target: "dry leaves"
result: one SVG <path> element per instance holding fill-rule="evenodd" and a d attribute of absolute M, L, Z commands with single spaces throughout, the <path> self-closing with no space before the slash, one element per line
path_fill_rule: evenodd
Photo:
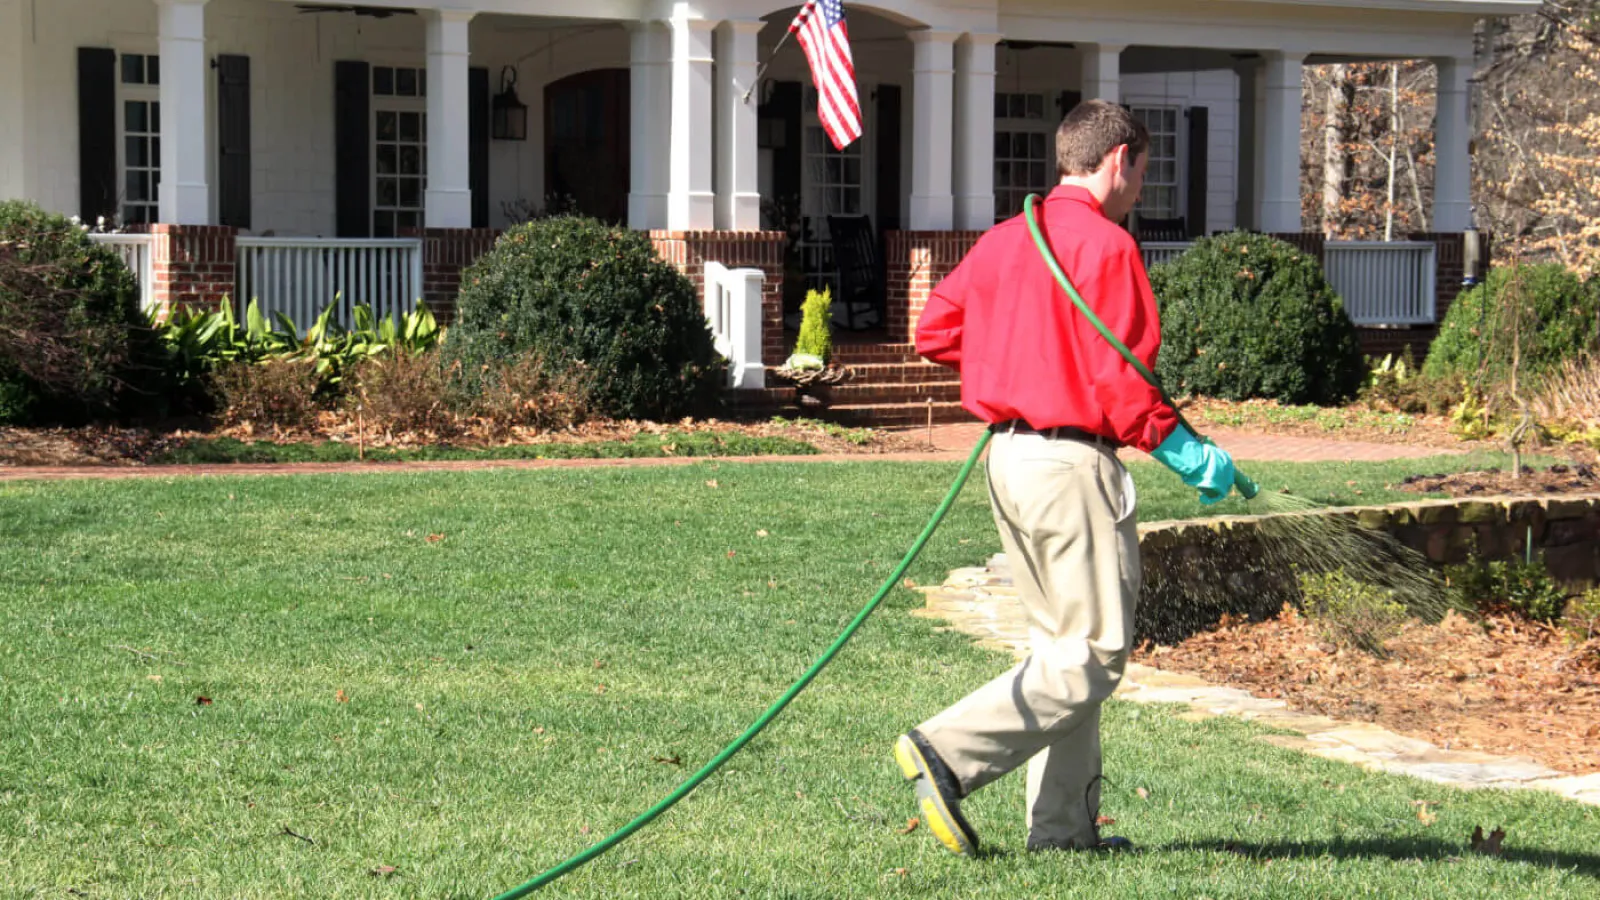
<path fill-rule="evenodd" d="M 376 877 L 390 877 L 397 873 L 397 867 L 386 865 L 380 865 L 369 870 L 369 875 Z"/>
<path fill-rule="evenodd" d="M 441 541 L 445 538 L 445 534 L 441 533 L 429 533 L 425 539 L 427 543 L 437 543 Z"/>
<path fill-rule="evenodd" d="M 681 756 L 675 754 L 669 757 L 653 756 L 652 760 L 657 763 L 678 766 L 682 766 Z"/>
<path fill-rule="evenodd" d="M 335 700 L 339 703 L 349 703 L 349 697 L 343 688 L 336 690 Z"/>
<path fill-rule="evenodd" d="M 1430 826 L 1437 821 L 1437 815 L 1430 810 L 1431 801 L 1413 801 L 1413 805 L 1418 808 L 1417 815 L 1418 821 L 1424 826 Z"/>
<path fill-rule="evenodd" d="M 203 695 L 196 696 L 196 705 L 205 706 L 211 705 L 213 702 L 211 698 Z"/>
<path fill-rule="evenodd" d="M 907 820 L 906 825 L 902 828 L 896 829 L 897 833 L 902 835 L 909 834 L 916 830 L 920 824 L 920 819 L 916 817 L 912 817 Z"/>

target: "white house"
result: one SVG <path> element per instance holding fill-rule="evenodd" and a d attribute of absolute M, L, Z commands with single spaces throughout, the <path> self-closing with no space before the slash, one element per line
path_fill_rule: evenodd
<path fill-rule="evenodd" d="M 841 154 L 828 146 L 816 117 L 809 72 L 797 41 L 777 47 L 798 9 L 760 0 L 362 0 L 359 6 L 286 0 L 0 0 L 0 196 L 30 198 L 61 212 L 157 226 L 153 265 L 198 268 L 200 275 L 146 277 L 174 297 L 237 289 L 289 307 L 292 295 L 370 276 L 363 290 L 449 291 L 451 276 L 500 226 L 558 196 L 585 212 L 656 232 L 665 253 L 688 267 L 707 261 L 758 265 L 781 281 L 784 226 L 799 236 L 798 266 L 813 281 L 837 277 L 827 216 L 866 216 L 888 288 L 872 322 L 903 342 L 926 289 L 985 226 L 1018 210 L 1023 196 L 1053 183 L 1052 128 L 1077 98 L 1100 97 L 1127 103 L 1156 135 L 1140 221 L 1160 220 L 1161 238 L 1180 239 L 1241 226 L 1288 236 L 1302 231 L 1299 174 L 1302 66 L 1341 60 L 1432 59 L 1439 68 L 1437 175 L 1429 253 L 1397 268 L 1375 253 L 1359 269 L 1432 278 L 1411 292 L 1434 288 L 1446 242 L 1469 227 L 1468 89 L 1476 19 L 1536 11 L 1538 0 L 886 0 L 846 5 L 866 134 Z M 525 135 L 496 126 L 511 91 L 526 108 Z M 305 259 L 311 250 L 346 267 L 320 281 Z M 1425 313 L 1390 315 L 1388 324 L 1427 325 L 1436 313 L 1430 294 Z M 764 324 L 769 351 L 782 342 L 774 308 Z"/>

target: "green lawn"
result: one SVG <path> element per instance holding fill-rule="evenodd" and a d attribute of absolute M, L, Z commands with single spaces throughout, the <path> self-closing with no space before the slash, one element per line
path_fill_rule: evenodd
<path fill-rule="evenodd" d="M 701 464 L 673 468 L 0 483 L 0 898 L 494 897 L 599 840 L 659 799 L 748 725 L 837 635 L 899 559 L 949 485 L 955 464 Z M 1024 853 L 1020 773 L 971 798 L 966 810 L 994 854 L 974 862 L 949 857 L 923 830 L 899 834 L 914 806 L 887 753 L 892 737 L 1005 667 L 1007 660 L 907 613 L 921 595 L 898 589 L 840 657 L 761 737 L 689 798 L 620 847 L 534 896 L 629 898 L 1048 897 L 1593 897 L 1600 893 L 1600 811 L 1533 793 L 1459 792 L 1290 753 L 1252 739 L 1261 728 L 1231 720 L 1185 723 L 1162 711 L 1115 702 L 1107 708 L 1105 813 L 1144 850 L 1126 858 Z M 1398 474 L 1476 467 L 1483 457 L 1384 465 L 1250 466 L 1262 483 L 1329 499 L 1375 500 Z M 998 549 L 978 475 L 908 576 L 927 584 Z M 1172 475 L 1149 463 L 1135 465 L 1145 520 L 1199 515 L 1200 506 Z M 1508 830 L 1504 859 L 1465 851 L 1474 824 Z M 1436 823 L 1419 823 L 1412 800 L 1438 801 Z"/>

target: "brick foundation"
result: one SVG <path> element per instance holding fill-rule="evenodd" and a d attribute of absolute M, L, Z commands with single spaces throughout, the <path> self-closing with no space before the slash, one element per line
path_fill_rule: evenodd
<path fill-rule="evenodd" d="M 165 321 L 172 310 L 182 307 L 208 310 L 219 309 L 234 294 L 236 278 L 236 229 L 231 226 L 152 224 L 144 231 L 154 236 L 151 252 L 152 297 L 158 321 Z"/>
<path fill-rule="evenodd" d="M 786 356 L 782 317 L 782 303 L 784 284 L 784 254 L 788 237 L 782 232 L 682 231 L 653 230 L 647 233 L 658 253 L 664 260 L 680 269 L 693 282 L 698 296 L 704 290 L 704 264 L 709 261 L 719 262 L 730 268 L 760 268 L 765 274 L 762 301 L 762 362 L 767 365 L 779 365 Z"/>
<path fill-rule="evenodd" d="M 1424 360 L 1432 341 L 1438 335 L 1438 323 L 1442 322 L 1455 299 L 1464 289 L 1465 265 L 1465 235 L 1461 233 L 1409 233 L 1407 240 L 1434 242 L 1436 249 L 1435 295 L 1436 309 L 1434 325 L 1382 329 L 1372 328 L 1357 328 L 1363 354 L 1379 359 L 1391 353 L 1398 356 L 1408 348 L 1418 365 Z M 1482 237 L 1483 258 L 1487 260 L 1490 250 L 1489 236 Z"/>
<path fill-rule="evenodd" d="M 889 230 L 884 236 L 886 279 L 886 323 L 889 341 L 913 342 L 916 325 L 934 287 L 950 273 L 983 234 L 978 231 L 919 232 Z"/>
<path fill-rule="evenodd" d="M 454 320 L 457 296 L 461 286 L 462 271 L 491 249 L 502 233 L 497 229 L 449 228 L 402 229 L 402 237 L 421 238 L 423 243 L 423 296 L 429 307 L 441 324 L 448 324 Z"/>

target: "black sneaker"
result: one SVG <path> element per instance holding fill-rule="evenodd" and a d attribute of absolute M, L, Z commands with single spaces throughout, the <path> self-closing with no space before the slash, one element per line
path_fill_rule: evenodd
<path fill-rule="evenodd" d="M 894 756 L 905 778 L 914 782 L 919 808 L 930 830 L 941 843 L 952 852 L 964 856 L 975 856 L 979 845 L 978 837 L 959 811 L 960 788 L 955 778 L 919 732 L 913 730 L 897 739 L 894 749 Z"/>

